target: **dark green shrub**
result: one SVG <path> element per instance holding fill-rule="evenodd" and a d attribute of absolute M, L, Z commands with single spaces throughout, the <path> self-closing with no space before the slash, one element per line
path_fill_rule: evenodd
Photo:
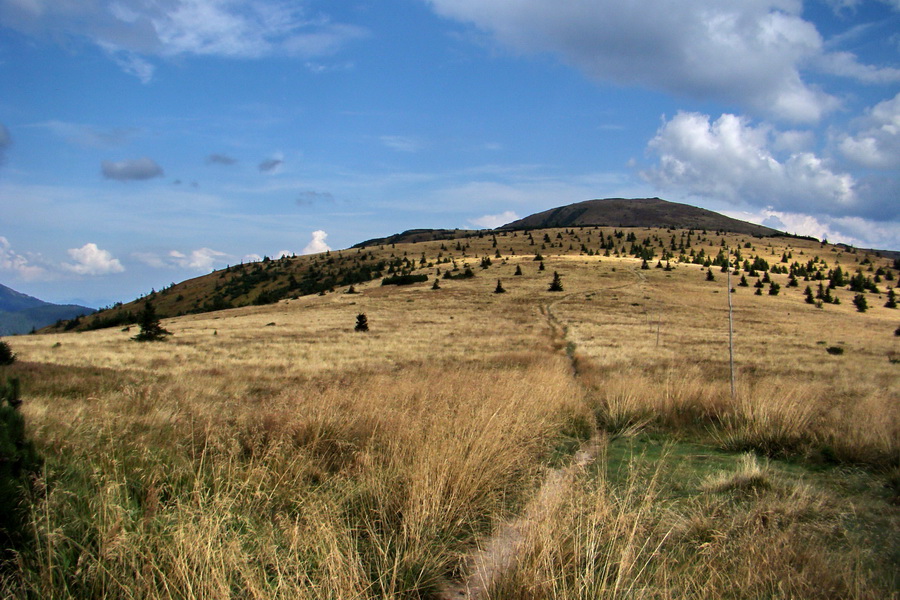
<path fill-rule="evenodd" d="M 826 350 L 830 355 L 842 355 L 844 352 L 844 348 L 837 346 L 830 346 L 826 348 Z"/>
<path fill-rule="evenodd" d="M 355 331 L 360 332 L 369 332 L 369 327 L 367 317 L 365 313 L 361 313 L 357 315 L 356 320 Z"/>
<path fill-rule="evenodd" d="M 865 312 L 868 308 L 868 304 L 865 295 L 861 294 L 857 294 L 853 300 L 854 305 L 858 312 Z"/>
<path fill-rule="evenodd" d="M 498 294 L 507 292 L 506 291 L 502 285 L 501 280 L 497 279 L 497 285 L 494 291 L 494 293 Z"/>
<path fill-rule="evenodd" d="M 402 275 L 397 275 L 386 277 L 382 280 L 382 286 L 389 285 L 408 285 L 420 282 L 424 282 L 428 280 L 429 276 L 425 274 L 400 274 Z"/>

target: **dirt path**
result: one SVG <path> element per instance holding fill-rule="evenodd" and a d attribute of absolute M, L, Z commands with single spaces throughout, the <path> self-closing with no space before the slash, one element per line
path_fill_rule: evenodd
<path fill-rule="evenodd" d="M 468 559 L 463 580 L 446 583 L 436 596 L 436 600 L 476 600 L 485 598 L 494 583 L 513 567 L 531 528 L 559 503 L 559 497 L 569 486 L 573 478 L 595 460 L 601 447 L 601 437 L 596 431 L 594 436 L 580 447 L 567 467 L 549 470 L 539 490 L 526 507 L 522 515 L 512 520 L 499 524 L 493 533 Z M 554 313 L 554 307 L 575 296 L 623 288 L 647 282 L 642 273 L 631 269 L 637 281 L 612 287 L 570 293 L 539 307 L 546 319 L 554 344 L 565 350 L 571 364 L 573 378 L 578 378 L 577 361 L 572 352 L 568 351 L 567 327 Z"/>
<path fill-rule="evenodd" d="M 469 557 L 466 571 L 467 575 L 463 581 L 447 583 L 436 596 L 437 600 L 475 600 L 484 598 L 495 582 L 513 567 L 522 545 L 527 538 L 528 530 L 541 520 L 544 515 L 559 503 L 559 497 L 568 487 L 572 479 L 595 460 L 601 447 L 600 437 L 596 435 L 577 451 L 571 464 L 564 468 L 554 469 L 548 472 L 539 491 L 526 507 L 522 516 L 499 525 L 490 538 L 475 552 Z"/>

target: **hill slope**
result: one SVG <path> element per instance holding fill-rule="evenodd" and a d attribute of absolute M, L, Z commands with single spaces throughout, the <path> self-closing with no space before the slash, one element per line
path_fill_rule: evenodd
<path fill-rule="evenodd" d="M 656 198 L 631 199 L 609 198 L 585 201 L 540 212 L 507 224 L 498 229 L 505 230 L 590 226 L 637 227 L 659 227 L 663 228 L 720 230 L 757 236 L 769 236 L 781 234 L 777 230 L 731 218 L 712 211 L 684 204 L 671 202 Z"/>

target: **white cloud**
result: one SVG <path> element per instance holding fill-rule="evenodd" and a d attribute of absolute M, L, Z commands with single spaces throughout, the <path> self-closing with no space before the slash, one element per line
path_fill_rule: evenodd
<path fill-rule="evenodd" d="M 311 240 L 301 252 L 302 255 L 320 253 L 328 251 L 331 249 L 326 243 L 326 239 L 328 235 L 324 230 L 317 230 L 312 233 Z"/>
<path fill-rule="evenodd" d="M 221 261 L 221 259 L 229 256 L 228 254 L 205 247 L 191 251 L 189 256 L 175 250 L 169 252 L 169 256 L 177 266 L 188 269 L 203 271 L 211 270 L 216 263 Z"/>
<path fill-rule="evenodd" d="M 143 158 L 131 160 L 126 160 L 118 162 L 108 161 L 102 161 L 101 166 L 101 172 L 105 178 L 120 181 L 146 180 L 162 176 L 164 171 L 156 162 L 149 158 L 143 157 Z"/>
<path fill-rule="evenodd" d="M 726 113 L 712 123 L 708 115 L 680 112 L 674 118 L 664 123 L 647 147 L 660 158 L 658 164 L 641 174 L 649 181 L 664 189 L 682 190 L 688 193 L 738 204 L 744 202 L 757 206 L 770 206 L 780 210 L 816 210 L 835 215 L 851 214 L 860 208 L 855 188 L 856 182 L 851 175 L 833 171 L 826 161 L 809 152 L 794 152 L 783 158 L 776 156 L 771 147 L 771 140 L 778 137 L 776 130 L 766 125 L 752 126 L 746 119 Z"/>
<path fill-rule="evenodd" d="M 150 56 L 173 57 L 184 55 L 203 55 L 249 59 L 275 55 L 285 55 L 312 58 L 332 55 L 353 41 L 367 36 L 369 31 L 355 25 L 331 22 L 327 17 L 306 17 L 304 3 L 275 0 L 167 0 L 163 2 L 140 0 L 118 0 L 111 2 L 63 0 L 0 0 L 0 24 L 28 34 L 48 34 L 52 38 L 86 38 L 105 50 L 110 57 L 126 71 L 147 83 L 153 78 L 154 67 L 145 57 Z"/>
<path fill-rule="evenodd" d="M 62 263 L 63 267 L 68 270 L 80 275 L 102 275 L 123 272 L 124 268 L 118 259 L 114 258 L 110 252 L 101 249 L 94 243 L 87 243 L 80 248 L 74 248 L 67 251 L 69 255 L 75 262 L 74 264 L 66 263 Z"/>
<path fill-rule="evenodd" d="M 512 211 L 506 211 L 502 213 L 493 215 L 486 215 L 472 219 L 468 222 L 480 228 L 491 229 L 496 228 L 519 219 L 519 215 Z"/>
<path fill-rule="evenodd" d="M 847 158 L 860 165 L 871 168 L 886 169 L 900 167 L 900 92 L 892 99 L 884 101 L 869 110 L 866 116 L 858 120 L 859 131 L 855 136 L 844 135 L 839 144 L 840 150 Z"/>
<path fill-rule="evenodd" d="M 29 258 L 14 251 L 6 238 L 0 235 L 0 271 L 4 271 L 11 272 L 22 279 L 28 281 L 33 281 L 43 279 L 48 275 L 47 271 L 42 267 L 34 264 Z"/>
<path fill-rule="evenodd" d="M 571 0 L 556 3 L 543 0 L 425 0 L 440 15 L 471 24 L 489 33 L 501 44 L 520 52 L 533 53 L 551 52 L 596 79 L 626 85 L 638 85 L 703 99 L 711 98 L 736 103 L 759 113 L 799 122 L 814 122 L 839 106 L 839 100 L 803 80 L 803 71 L 814 68 L 867 81 L 896 81 L 897 71 L 860 64 L 851 53 L 830 53 L 815 26 L 802 18 L 803 4 L 800 0 L 683 0 L 675 4 L 668 0 L 646 0 L 642 2 L 622 2 L 618 0 Z"/>
<path fill-rule="evenodd" d="M 381 142 L 390 149 L 402 152 L 418 152 L 423 146 L 422 142 L 415 138 L 407 136 L 385 135 L 380 137 Z"/>

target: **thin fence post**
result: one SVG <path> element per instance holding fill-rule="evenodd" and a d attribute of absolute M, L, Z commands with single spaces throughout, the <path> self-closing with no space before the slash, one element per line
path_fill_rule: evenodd
<path fill-rule="evenodd" d="M 735 381 L 734 358 L 733 331 L 733 306 L 732 297 L 731 274 L 731 260 L 729 255 L 727 274 L 727 291 L 729 311 L 729 352 L 730 374 L 730 380 L 731 396 L 733 403 L 735 400 Z"/>

